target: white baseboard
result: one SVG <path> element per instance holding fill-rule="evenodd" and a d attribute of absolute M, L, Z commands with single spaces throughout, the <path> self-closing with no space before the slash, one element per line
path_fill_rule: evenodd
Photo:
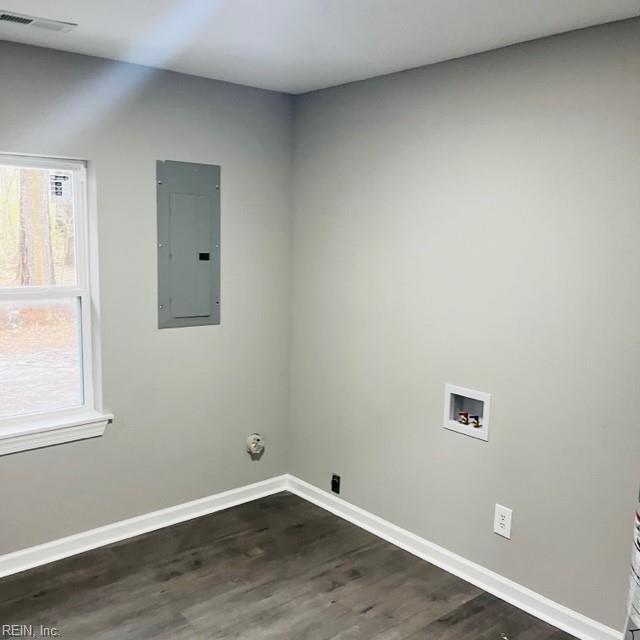
<path fill-rule="evenodd" d="M 119 541 L 251 501 L 286 490 L 286 476 L 278 476 L 266 480 L 139 516 L 128 519 L 49 542 L 0 556 L 0 577 L 16 573 Z"/>
<path fill-rule="evenodd" d="M 291 475 L 287 474 L 242 487 L 164 509 L 0 556 L 0 578 L 132 537 L 251 501 L 286 490 L 459 577 L 548 623 L 583 640 L 621 640 L 621 633 L 536 593 L 531 590 L 439 546 Z"/>
<path fill-rule="evenodd" d="M 489 593 L 566 632 L 583 640 L 621 640 L 623 634 L 553 601 L 488 569 L 395 525 L 336 496 L 293 476 L 287 475 L 287 487 L 290 492 L 352 523 L 422 559 L 435 565 L 457 576 Z"/>

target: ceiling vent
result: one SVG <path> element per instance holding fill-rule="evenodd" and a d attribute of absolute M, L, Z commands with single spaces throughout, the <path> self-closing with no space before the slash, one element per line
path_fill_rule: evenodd
<path fill-rule="evenodd" d="M 0 23 L 4 22 L 19 25 L 43 29 L 55 32 L 67 32 L 77 27 L 77 24 L 54 20 L 36 17 L 18 13 L 0 10 Z"/>

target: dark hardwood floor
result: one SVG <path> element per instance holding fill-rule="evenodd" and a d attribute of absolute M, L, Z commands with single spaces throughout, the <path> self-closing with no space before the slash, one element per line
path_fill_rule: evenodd
<path fill-rule="evenodd" d="M 79 555 L 0 580 L 0 623 L 57 627 L 65 640 L 194 639 L 280 640 L 284 639 L 335 640 L 454 640 L 570 640 L 567 635 L 467 583 L 294 496 L 280 494 Z"/>

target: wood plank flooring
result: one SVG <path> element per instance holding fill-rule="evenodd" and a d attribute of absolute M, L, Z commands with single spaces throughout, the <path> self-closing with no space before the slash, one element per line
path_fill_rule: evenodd
<path fill-rule="evenodd" d="M 55 626 L 64 640 L 152 640 L 215 639 L 254 640 L 457 640 L 570 640 L 569 636 L 469 584 L 290 494 L 283 493 L 118 543 L 0 580 L 0 623 Z"/>

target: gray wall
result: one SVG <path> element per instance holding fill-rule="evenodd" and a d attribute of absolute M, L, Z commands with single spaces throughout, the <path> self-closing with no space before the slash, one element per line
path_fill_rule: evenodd
<path fill-rule="evenodd" d="M 0 43 L 0 150 L 88 158 L 96 180 L 99 223 L 102 345 L 104 370 L 104 406 L 117 416 L 102 438 L 0 458 L 0 501 L 3 515 L 0 533 L 0 554 L 276 475 L 284 471 L 290 284 L 291 100 L 288 96 L 58 52 Z M 157 331 L 155 159 L 172 159 L 222 165 L 222 325 Z M 270 444 L 262 462 L 252 463 L 244 451 L 245 436 L 258 428 Z"/>
<path fill-rule="evenodd" d="M 1 553 L 21 548 L 289 471 L 325 489 L 331 472 L 342 473 L 344 498 L 613 627 L 622 623 L 640 437 L 635 407 L 640 379 L 640 304 L 636 295 L 640 237 L 638 170 L 640 166 L 640 23 L 635 21 L 585 31 L 304 96 L 292 103 L 287 96 L 61 53 L 0 43 L 0 150 L 87 158 L 97 182 L 100 246 L 104 404 L 117 418 L 103 438 L 0 458 Z M 157 331 L 154 163 L 159 158 L 222 164 L 222 326 Z M 493 393 L 491 440 L 487 445 L 440 428 L 445 381 Z M 258 428 L 267 436 L 270 450 L 260 463 L 251 463 L 242 450 L 245 435 Z M 513 541 L 491 533 L 494 502 L 514 508 Z M 293 272 L 293 351 L 289 362 L 291 277 Z M 294 184 L 296 214 L 291 262 L 291 195 Z M 292 175 L 292 133 L 296 141 Z"/>
<path fill-rule="evenodd" d="M 290 471 L 326 490 L 332 472 L 341 473 L 344 498 L 566 605 L 617 628 L 623 624 L 633 508 L 639 474 L 640 302 L 637 295 L 640 260 L 640 23 L 635 21 L 589 30 L 303 96 L 296 101 L 294 169 L 295 200 L 293 333 Z M 491 436 L 489 444 L 441 429 L 443 385 L 448 382 L 493 393 Z M 513 539 L 509 542 L 491 533 L 495 502 L 514 508 Z"/>

